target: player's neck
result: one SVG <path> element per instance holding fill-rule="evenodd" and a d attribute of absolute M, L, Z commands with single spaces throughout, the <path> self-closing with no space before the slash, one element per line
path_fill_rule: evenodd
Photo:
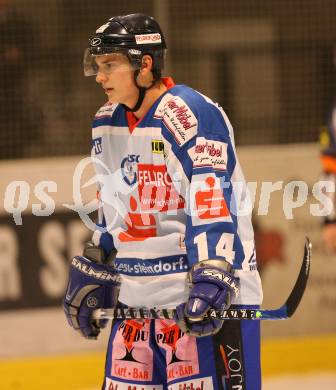
<path fill-rule="evenodd" d="M 133 113 L 138 119 L 142 117 L 143 117 L 153 104 L 162 94 L 166 92 L 167 88 L 161 80 L 158 84 L 157 82 L 153 87 L 146 91 L 146 94 L 142 104 L 139 110 Z"/>

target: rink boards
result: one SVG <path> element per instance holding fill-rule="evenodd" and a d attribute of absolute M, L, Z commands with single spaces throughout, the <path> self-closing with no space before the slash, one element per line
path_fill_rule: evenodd
<path fill-rule="evenodd" d="M 41 365 L 47 365 L 50 372 L 62 372 L 62 378 L 66 378 L 67 369 L 82 372 L 88 387 L 67 387 L 88 390 L 92 384 L 97 386 L 97 376 L 103 369 L 105 336 L 97 342 L 82 340 L 67 327 L 60 306 L 66 280 L 68 259 L 79 251 L 91 233 L 83 224 L 75 211 L 71 211 L 67 206 L 82 203 L 82 208 L 96 197 L 95 185 L 83 186 L 93 175 L 90 165 L 83 164 L 79 177 L 77 166 L 82 157 L 73 157 L 0 163 L 0 189 L 2 201 L 0 205 L 0 276 L 6 283 L 0 284 L 0 346 L 1 370 L 7 368 L 16 372 L 13 378 L 25 377 L 27 381 L 42 370 L 37 369 Z M 272 245 L 260 247 L 265 259 L 262 272 L 264 295 L 263 307 L 270 308 L 276 307 L 283 303 L 290 291 L 296 278 L 302 256 L 304 237 L 308 234 L 313 244 L 313 264 L 307 291 L 299 308 L 292 320 L 263 323 L 263 334 L 267 341 L 264 346 L 265 355 L 270 352 L 272 358 L 264 358 L 264 374 L 286 373 L 285 364 L 300 371 L 300 362 L 304 362 L 302 369 L 330 371 L 336 369 L 328 365 L 328 349 L 334 342 L 334 338 L 329 339 L 319 335 L 336 333 L 336 270 L 334 257 L 326 253 L 321 243 L 320 219 L 311 215 L 311 207 L 318 203 L 312 192 L 320 172 L 318 146 L 314 144 L 296 145 L 239 148 L 238 153 L 246 178 L 256 189 L 254 220 L 258 228 L 261 240 Z M 305 190 L 305 184 L 298 184 L 291 199 L 291 187 L 297 182 L 307 184 L 307 200 L 301 205 L 295 201 L 298 191 Z M 268 201 L 269 207 L 265 213 L 265 196 L 262 192 L 262 182 L 273 183 L 275 191 L 271 192 Z M 305 336 L 301 344 L 270 340 Z M 13 190 L 24 195 L 16 204 L 7 203 Z M 29 356 L 50 356 L 45 359 L 15 361 Z M 319 364 L 315 359 L 321 355 L 324 363 Z M 22 225 L 15 225 L 13 212 L 17 223 L 22 218 Z M 299 348 L 301 356 L 294 353 L 295 348 Z M 77 184 L 73 185 L 74 171 L 76 175 Z M 289 208 L 283 207 L 286 202 L 291 204 Z M 43 381 L 44 374 L 37 376 Z"/>
<path fill-rule="evenodd" d="M 279 390 L 285 388 L 300 390 L 312 390 L 318 388 L 322 388 L 326 390 L 334 390 L 336 383 L 336 365 L 334 354 L 336 347 L 336 336 L 325 335 L 306 338 L 267 340 L 263 342 L 262 349 L 263 388 L 269 390 Z M 0 382 L 2 390 L 20 389 L 39 390 L 59 390 L 99 390 L 103 376 L 105 353 L 101 352 L 82 353 L 25 359 L 0 361 Z"/>

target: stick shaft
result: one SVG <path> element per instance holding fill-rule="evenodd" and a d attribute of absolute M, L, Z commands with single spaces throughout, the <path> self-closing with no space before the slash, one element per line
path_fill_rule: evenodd
<path fill-rule="evenodd" d="M 94 312 L 93 318 L 98 319 L 169 319 L 174 320 L 176 309 L 158 309 L 136 308 L 117 308 L 115 309 L 99 309 Z M 220 311 L 210 309 L 207 315 L 212 319 L 235 320 L 262 320 L 271 319 L 275 320 L 280 319 L 285 319 L 288 317 L 285 310 L 269 310 L 247 309 L 231 309 Z"/>
<path fill-rule="evenodd" d="M 297 280 L 285 304 L 278 308 L 269 310 L 265 309 L 230 309 L 219 311 L 212 309 L 208 311 L 207 316 L 212 319 L 231 320 L 275 320 L 286 319 L 292 316 L 299 304 L 301 300 L 305 290 L 309 274 L 311 258 L 311 244 L 308 238 L 306 238 L 303 260 Z M 174 320 L 176 311 L 175 309 L 130 308 L 132 307 L 124 308 L 120 307 L 113 309 L 107 308 L 95 310 L 92 315 L 92 319 L 170 319 Z"/>

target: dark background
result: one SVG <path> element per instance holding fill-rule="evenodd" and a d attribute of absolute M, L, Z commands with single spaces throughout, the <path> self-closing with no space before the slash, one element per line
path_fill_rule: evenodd
<path fill-rule="evenodd" d="M 164 29 L 169 49 L 165 74 L 173 76 L 176 82 L 190 85 L 221 104 L 234 125 L 237 145 L 270 144 L 317 141 L 320 126 L 325 123 L 333 99 L 335 80 L 333 53 L 336 35 L 336 2 L 332 0 L 209 0 L 178 1 L 174 0 L 125 0 L 121 1 L 101 0 L 0 0 L 0 75 L 1 79 L 0 100 L 0 159 L 89 154 L 91 119 L 98 107 L 104 103 L 104 94 L 95 84 L 94 78 L 84 78 L 82 67 L 82 57 L 89 38 L 99 26 L 115 15 L 142 12 L 155 16 Z"/>

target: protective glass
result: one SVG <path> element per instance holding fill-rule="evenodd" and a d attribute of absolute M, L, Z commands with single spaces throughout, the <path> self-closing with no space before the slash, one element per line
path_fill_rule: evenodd
<path fill-rule="evenodd" d="M 107 52 L 103 52 L 98 54 L 92 54 L 90 48 L 87 48 L 84 53 L 84 58 L 83 62 L 84 68 L 84 76 L 92 76 L 96 75 L 100 72 L 106 75 L 109 75 L 115 71 L 121 72 L 130 70 L 130 65 L 133 70 L 140 68 L 140 63 L 139 67 L 135 61 L 130 62 L 129 54 L 128 50 L 122 49 L 117 48 L 111 49 Z M 104 58 L 105 57 L 112 56 L 109 61 Z M 97 57 L 100 57 L 98 62 Z"/>

